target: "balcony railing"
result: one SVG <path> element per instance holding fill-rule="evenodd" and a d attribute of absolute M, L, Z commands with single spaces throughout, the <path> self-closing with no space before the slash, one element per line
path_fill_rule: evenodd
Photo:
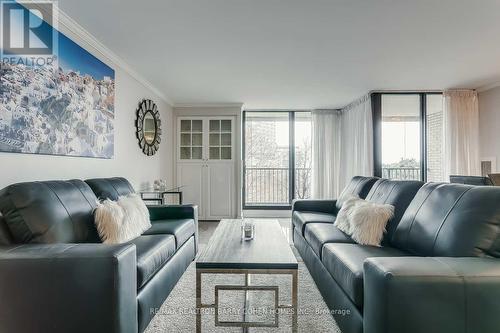
<path fill-rule="evenodd" d="M 382 167 L 382 177 L 384 178 L 398 180 L 421 180 L 421 175 L 420 168 L 416 167 Z"/>
<path fill-rule="evenodd" d="M 289 168 L 267 168 L 247 167 L 245 174 L 245 205 L 250 206 L 259 206 L 286 205 L 290 204 L 289 189 Z M 309 198 L 311 189 L 311 168 L 295 168 L 295 198 Z"/>
<path fill-rule="evenodd" d="M 289 189 L 289 168 L 246 167 L 245 176 L 245 206 L 277 206 L 290 204 Z M 311 168 L 295 168 L 295 198 L 310 198 L 311 194 Z M 420 168 L 408 167 L 382 167 L 382 178 L 401 180 L 420 180 Z"/>

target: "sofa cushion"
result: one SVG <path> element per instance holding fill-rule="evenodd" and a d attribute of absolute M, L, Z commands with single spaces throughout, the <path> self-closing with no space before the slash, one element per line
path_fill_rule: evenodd
<path fill-rule="evenodd" d="M 332 211 L 336 213 L 332 214 L 310 211 L 294 211 L 292 217 L 293 226 L 299 231 L 301 235 L 304 235 L 304 226 L 308 223 L 333 223 L 335 220 L 336 214 L 342 206 L 343 202 L 353 195 L 359 196 L 359 197 L 364 199 L 372 186 L 379 178 L 375 177 L 369 177 L 357 176 L 352 178 L 339 197 L 332 205 Z"/>
<path fill-rule="evenodd" d="M 141 235 L 151 227 L 148 210 L 140 196 L 136 194 L 120 197 L 116 202 L 108 199 L 98 203 L 94 213 L 95 224 L 102 242 L 106 244 L 117 244 L 129 241 Z"/>
<path fill-rule="evenodd" d="M 145 285 L 168 261 L 176 252 L 175 243 L 175 239 L 173 235 L 143 235 L 132 240 L 127 244 L 136 244 L 137 262 L 137 288 L 139 289 Z"/>
<path fill-rule="evenodd" d="M 356 203 L 349 217 L 350 230 L 349 234 L 354 241 L 359 244 L 379 247 L 380 246 L 385 233 L 387 224 L 394 215 L 394 206 L 387 204 L 382 204 L 371 202 L 364 200 L 360 200 L 360 202 Z"/>
<path fill-rule="evenodd" d="M 11 185 L 0 191 L 0 211 L 16 243 L 67 243 L 100 242 L 94 223 L 93 211 L 98 200 L 88 185 L 80 180 L 70 180 L 68 181 L 49 181 L 20 183 Z"/>
<path fill-rule="evenodd" d="M 424 183 L 420 181 L 403 181 L 397 180 L 379 179 L 372 187 L 366 198 L 367 201 L 380 204 L 388 204 L 394 206 L 394 214 L 393 218 L 389 220 L 386 226 L 386 232 L 383 239 L 382 244 L 388 244 L 393 234 L 403 215 L 416 194 L 423 185 Z"/>
<path fill-rule="evenodd" d="M 475 186 L 456 184 L 427 183 L 419 191 L 405 213 L 392 238 L 392 242 L 394 246 L 417 255 L 424 256 L 461 257 L 473 256 L 482 257 L 487 256 L 500 257 L 500 187 L 488 186 Z"/>
<path fill-rule="evenodd" d="M 5 245 L 9 245 L 13 243 L 14 241 L 12 235 L 4 218 L 0 214 L 0 246 Z"/>
<path fill-rule="evenodd" d="M 322 258 L 322 249 L 324 244 L 329 243 L 354 243 L 354 241 L 346 234 L 333 225 L 328 223 L 308 223 L 305 227 L 304 233 L 304 237 L 309 245 L 318 257 Z"/>
<path fill-rule="evenodd" d="M 315 212 L 306 212 L 294 211 L 292 217 L 292 222 L 294 227 L 299 231 L 301 235 L 304 235 L 304 228 L 306 224 L 311 223 L 324 223 L 333 224 L 335 220 L 335 215 L 331 214 Z"/>
<path fill-rule="evenodd" d="M 336 204 L 337 211 L 341 209 L 343 202 L 353 195 L 357 196 L 363 199 L 367 196 L 372 186 L 376 183 L 379 178 L 375 177 L 356 176 L 351 179 L 348 185 L 344 188 L 342 192 L 337 199 Z"/>
<path fill-rule="evenodd" d="M 392 257 L 409 256 L 405 252 L 389 247 L 376 247 L 353 244 L 330 243 L 323 246 L 323 256 L 322 261 L 325 267 L 334 279 L 340 286 L 346 294 L 357 307 L 361 309 L 363 305 L 363 263 L 367 258 L 378 257 Z"/>
<path fill-rule="evenodd" d="M 101 200 L 108 199 L 116 201 L 121 196 L 125 196 L 131 193 L 135 192 L 132 186 L 127 179 L 119 177 L 114 177 L 112 178 L 101 178 L 89 179 L 85 180 L 97 197 Z"/>
<path fill-rule="evenodd" d="M 152 221 L 152 225 L 151 228 L 145 231 L 144 235 L 170 234 L 174 235 L 176 242 L 176 249 L 180 248 L 189 238 L 195 234 L 196 228 L 195 223 L 193 219 L 166 219 L 164 220 L 158 220 Z"/>

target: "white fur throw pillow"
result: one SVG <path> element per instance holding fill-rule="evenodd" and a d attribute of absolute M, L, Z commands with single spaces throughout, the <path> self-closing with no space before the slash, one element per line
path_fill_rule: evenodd
<path fill-rule="evenodd" d="M 141 198 L 136 194 L 129 194 L 131 195 L 119 197 L 116 202 L 108 199 L 97 204 L 94 217 L 96 226 L 101 240 L 106 244 L 115 244 L 127 242 L 141 235 L 144 231 L 148 230 L 151 226 L 148 209 Z"/>
<path fill-rule="evenodd" d="M 380 204 L 368 202 L 362 199 L 355 204 L 351 212 L 349 221 L 351 234 L 352 239 L 358 243 L 363 245 L 380 246 L 388 222 L 394 215 L 394 206 L 387 204 Z"/>
<path fill-rule="evenodd" d="M 338 229 L 349 235 L 351 234 L 350 216 L 354 207 L 359 201 L 364 201 L 358 197 L 360 196 L 354 195 L 350 195 L 344 202 L 341 208 L 336 217 L 334 224 Z"/>

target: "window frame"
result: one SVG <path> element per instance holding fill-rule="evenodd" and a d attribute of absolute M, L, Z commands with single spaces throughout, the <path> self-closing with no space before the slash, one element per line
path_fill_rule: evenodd
<path fill-rule="evenodd" d="M 242 206 L 243 210 L 291 210 L 293 201 L 295 198 L 295 187 L 296 183 L 295 178 L 295 149 L 296 151 L 295 142 L 295 113 L 307 112 L 311 114 L 311 110 L 264 110 L 243 110 L 242 115 L 242 157 L 243 161 L 242 166 Z M 278 205 L 247 205 L 245 191 L 246 193 L 246 124 L 247 114 L 254 112 L 284 113 L 288 113 L 289 137 L 289 149 L 288 184 L 289 200 L 288 204 Z"/>
<path fill-rule="evenodd" d="M 443 93 L 439 91 L 426 91 L 422 92 L 416 91 L 407 91 L 403 92 L 375 92 L 371 94 L 373 122 L 373 147 L 374 169 L 374 176 L 378 177 L 382 177 L 382 97 L 384 95 L 418 95 L 420 102 L 420 117 L 419 121 L 420 129 L 420 167 L 421 181 L 427 182 L 427 101 L 427 96 L 432 95 L 443 95 Z"/>

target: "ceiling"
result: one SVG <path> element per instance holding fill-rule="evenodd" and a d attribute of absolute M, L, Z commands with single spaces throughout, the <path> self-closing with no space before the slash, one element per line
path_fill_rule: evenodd
<path fill-rule="evenodd" d="M 500 1 L 496 0 L 329 0 L 154 0 L 136 1 L 114 0 L 59 0 L 59 7 L 177 104 L 244 103 L 246 108 L 254 109 L 271 108 L 321 108 L 340 107 L 371 90 L 438 90 L 448 88 L 476 88 L 500 81 Z"/>

